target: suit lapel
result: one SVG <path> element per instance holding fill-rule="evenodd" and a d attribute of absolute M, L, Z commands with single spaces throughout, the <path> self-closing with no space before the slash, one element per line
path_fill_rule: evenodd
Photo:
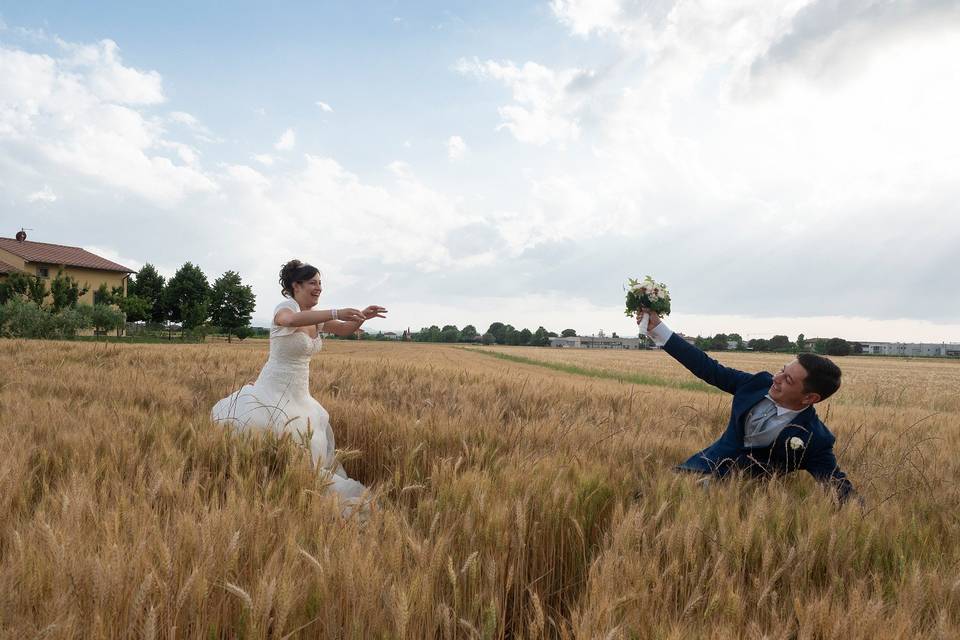
<path fill-rule="evenodd" d="M 796 467 L 808 451 L 815 436 L 815 432 L 812 427 L 816 414 L 813 407 L 809 407 L 796 416 L 778 435 L 772 446 L 771 456 L 782 457 L 789 462 L 791 467 Z M 797 438 L 801 441 L 802 445 L 795 448 L 790 445 L 792 438 Z"/>

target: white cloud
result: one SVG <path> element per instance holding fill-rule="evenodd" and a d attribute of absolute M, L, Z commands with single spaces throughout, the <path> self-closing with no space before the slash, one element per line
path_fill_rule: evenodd
<path fill-rule="evenodd" d="M 332 107 L 328 104 L 322 101 L 318 101 L 314 104 L 323 111 L 328 113 L 332 113 L 334 111 Z"/>
<path fill-rule="evenodd" d="M 296 143 L 296 135 L 292 128 L 287 128 L 274 145 L 275 150 L 284 151 L 293 149 Z"/>
<path fill-rule="evenodd" d="M 79 45 L 60 41 L 61 46 L 70 55 L 61 62 L 67 68 L 85 73 L 87 86 L 97 97 L 106 102 L 135 105 L 151 105 L 165 102 L 160 74 L 155 71 L 142 71 L 123 65 L 119 53 L 119 47 L 114 41 L 107 39 L 93 45 Z"/>
<path fill-rule="evenodd" d="M 139 260 L 122 254 L 112 247 L 102 246 L 87 245 L 82 248 L 106 259 L 126 267 L 134 271 L 139 271 L 145 264 Z"/>
<path fill-rule="evenodd" d="M 449 138 L 447 142 L 447 151 L 448 159 L 453 160 L 459 160 L 464 156 L 468 149 L 466 144 L 463 139 L 459 136 L 454 135 Z"/>
<path fill-rule="evenodd" d="M 205 126 L 193 115 L 185 112 L 177 111 L 169 113 L 169 119 L 173 122 L 187 127 L 200 140 L 204 142 L 222 142 L 222 139 L 217 138 L 210 129 Z"/>
<path fill-rule="evenodd" d="M 618 268 L 647 270 L 681 286 L 687 311 L 705 314 L 735 310 L 765 318 L 791 308 L 798 316 L 841 316 L 884 315 L 894 287 L 914 291 L 913 316 L 943 320 L 960 309 L 941 294 L 949 284 L 951 246 L 960 241 L 960 225 L 948 220 L 952 202 L 960 198 L 960 153 L 950 137 L 960 105 L 960 48 L 958 10 L 941 2 L 911 2 L 917 16 L 889 18 L 887 4 L 863 0 L 864 13 L 843 9 L 845 20 L 829 18 L 830 2 L 744 0 L 712 5 L 682 2 L 591 2 L 572 0 L 552 3 L 557 15 L 577 37 L 598 36 L 614 41 L 620 49 L 608 75 L 594 74 L 581 83 L 568 79 L 575 70 L 461 59 L 458 71 L 501 80 L 514 89 L 514 103 L 498 110 L 518 140 L 541 143 L 579 137 L 589 151 L 588 158 L 543 159 L 548 168 L 530 170 L 528 198 L 491 217 L 516 257 L 553 258 L 552 247 L 593 247 L 580 260 L 611 251 L 617 234 L 632 238 L 645 264 Z M 561 277 L 574 292 L 597 290 L 600 274 L 587 276 L 570 267 Z M 788 288 L 790 260 L 801 260 L 807 288 Z M 751 282 L 740 301 L 720 292 L 728 282 Z M 804 18 L 803 8 L 819 8 L 829 19 Z M 910 234 L 903 234 L 903 212 L 910 211 Z"/>
<path fill-rule="evenodd" d="M 556 71 L 535 62 L 527 62 L 519 67 L 509 60 L 502 63 L 490 60 L 482 62 L 475 58 L 459 60 L 455 68 L 458 72 L 501 81 L 512 90 L 514 103 L 499 108 L 499 113 L 503 121 L 499 128 L 509 130 L 518 141 L 540 145 L 555 142 L 561 145 L 577 140 L 580 135 L 580 115 L 586 104 L 586 96 L 577 86 L 592 77 L 592 71 L 575 68 Z"/>
<path fill-rule="evenodd" d="M 624 278 L 649 272 L 671 285 L 676 297 L 672 327 L 687 332 L 822 333 L 862 339 L 922 336 L 954 338 L 960 302 L 950 294 L 960 227 L 952 215 L 960 195 L 960 157 L 952 135 L 960 105 L 960 47 L 954 22 L 932 9 L 921 18 L 871 19 L 869 10 L 837 26 L 835 18 L 803 18 L 802 9 L 820 2 L 739 0 L 724 3 L 556 1 L 553 9 L 572 37 L 559 45 L 598 71 L 532 62 L 461 60 L 455 68 L 498 91 L 501 128 L 510 133 L 468 153 L 477 171 L 426 173 L 417 154 L 404 152 L 381 172 L 357 159 L 277 153 L 296 148 L 295 123 L 266 154 L 250 154 L 252 141 L 239 140 L 211 151 L 195 142 L 202 126 L 189 103 L 166 109 L 160 73 L 125 66 L 115 45 L 34 46 L 45 54 L 0 44 L 0 209 L 47 191 L 70 206 L 43 207 L 44 226 L 24 219 L 34 240 L 97 246 L 153 264 L 169 275 L 189 259 L 212 277 L 233 268 L 253 285 L 260 302 L 259 322 L 276 300 L 276 273 L 281 263 L 296 256 L 318 263 L 326 278 L 325 304 L 359 306 L 358 297 L 397 308 L 390 321 L 407 325 L 501 321 L 628 333 L 632 326 L 618 308 Z M 467 145 L 435 130 L 417 131 L 418 139 L 446 140 L 449 158 Z M 452 125 L 475 145 L 474 122 Z M 410 123 L 393 121 L 401 143 Z M 356 148 L 397 144 L 384 137 Z M 909 305 L 890 303 L 909 290 Z M 203 105 L 203 112 L 217 118 L 217 105 Z"/>
<path fill-rule="evenodd" d="M 32 203 L 37 202 L 52 203 L 57 201 L 58 197 L 52 190 L 49 185 L 45 185 L 43 189 L 32 193 L 27 196 L 26 200 Z"/>
<path fill-rule="evenodd" d="M 65 55 L 59 58 L 0 46 L 0 149 L 19 170 L 43 173 L 53 181 L 67 176 L 84 177 L 92 186 L 114 190 L 118 195 L 131 194 L 170 206 L 191 193 L 212 191 L 216 187 L 209 177 L 184 159 L 185 151 L 179 144 L 167 139 L 160 121 L 140 110 L 164 101 L 160 75 L 154 71 L 144 72 L 122 65 L 117 44 L 107 40 L 93 45 L 60 44 Z"/>

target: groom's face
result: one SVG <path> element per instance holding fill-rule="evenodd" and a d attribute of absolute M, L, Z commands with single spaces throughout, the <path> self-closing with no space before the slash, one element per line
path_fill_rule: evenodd
<path fill-rule="evenodd" d="M 793 360 L 782 368 L 775 376 L 769 392 L 770 397 L 778 404 L 789 409 L 801 409 L 813 404 L 819 400 L 819 396 L 814 393 L 810 393 L 804 390 L 804 382 L 807 376 L 807 372 L 797 360 Z"/>

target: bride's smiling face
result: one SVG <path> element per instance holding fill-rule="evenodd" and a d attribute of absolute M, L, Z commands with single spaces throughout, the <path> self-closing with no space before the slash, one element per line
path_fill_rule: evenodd
<path fill-rule="evenodd" d="M 320 275 L 316 274 L 311 278 L 305 281 L 293 283 L 294 297 L 302 309 L 309 309 L 316 305 L 322 290 Z"/>

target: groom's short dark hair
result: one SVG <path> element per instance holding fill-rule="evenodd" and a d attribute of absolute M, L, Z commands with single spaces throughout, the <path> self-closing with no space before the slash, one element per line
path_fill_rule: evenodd
<path fill-rule="evenodd" d="M 841 369 L 834 363 L 825 357 L 810 353 L 802 353 L 797 356 L 798 363 L 808 372 L 804 382 L 804 391 L 808 393 L 816 393 L 820 395 L 821 400 L 825 400 L 835 393 L 840 386 L 841 380 Z"/>

